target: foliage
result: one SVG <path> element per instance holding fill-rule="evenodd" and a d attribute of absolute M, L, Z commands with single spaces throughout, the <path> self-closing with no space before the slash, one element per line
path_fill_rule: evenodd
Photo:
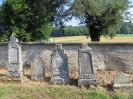
<path fill-rule="evenodd" d="M 133 23 L 127 22 L 122 22 L 121 25 L 120 29 L 115 33 L 119 34 L 133 34 Z"/>
<path fill-rule="evenodd" d="M 71 18 L 72 20 L 72 16 L 71 11 L 68 11 L 68 9 L 70 5 L 69 5 L 71 1 L 72 0 L 56 0 L 60 2 L 57 3 L 61 5 L 60 6 L 56 11 L 56 14 L 54 16 L 54 25 L 57 27 L 59 27 L 59 30 L 62 36 L 66 35 L 65 34 L 65 29 L 64 31 L 65 27 L 65 22 L 70 20 Z"/>
<path fill-rule="evenodd" d="M 60 32 L 60 27 L 53 27 L 52 33 L 51 36 L 60 37 L 61 36 L 78 36 L 85 35 L 89 35 L 89 34 L 88 30 L 86 26 L 65 26 L 64 31 L 64 35 Z M 133 23 L 127 22 L 121 22 L 120 28 L 114 33 L 120 34 L 133 34 Z M 123 35 L 125 36 L 127 35 Z"/>
<path fill-rule="evenodd" d="M 51 34 L 53 21 L 56 19 L 55 16 L 56 13 L 60 7 L 62 3 L 61 0 L 5 0 L 1 6 L 0 7 L 0 40 L 2 41 L 8 40 L 12 32 L 15 32 L 18 36 L 19 39 L 23 41 L 35 41 L 44 39 L 48 39 L 50 35 Z"/>
<path fill-rule="evenodd" d="M 120 21 L 122 20 L 122 16 L 123 12 L 127 9 L 128 5 L 128 0 L 77 0 L 4 0 L 3 4 L 0 7 L 0 41 L 8 41 L 11 34 L 11 33 L 15 32 L 20 40 L 25 41 L 35 41 L 44 39 L 48 39 L 51 33 L 53 22 L 58 29 L 59 27 L 60 32 L 59 34 L 63 36 L 70 35 L 68 34 L 73 35 L 90 34 L 92 41 L 99 41 L 101 35 L 112 38 L 115 34 L 115 31 L 118 29 Z M 65 29 L 65 25 L 64 22 L 67 21 L 73 17 L 71 16 L 76 16 L 76 17 L 81 19 L 81 23 L 85 24 L 90 32 L 84 34 L 80 32 L 75 33 L 75 30 L 71 28 L 72 32 L 74 33 L 71 33 Z M 131 31 L 127 26 L 124 31 L 128 33 L 131 33 Z M 86 32 L 86 28 L 85 31 Z"/>
<path fill-rule="evenodd" d="M 128 8 L 128 4 L 129 4 L 128 0 L 96 0 L 74 0 L 73 5 L 70 9 L 70 11 L 71 9 L 76 17 L 81 19 L 81 23 L 84 23 L 87 27 L 89 30 L 90 35 L 91 39 L 91 41 L 100 41 L 100 36 L 103 35 L 106 37 L 108 37 L 112 38 L 115 34 L 116 31 L 119 27 L 119 25 L 123 18 L 122 15 L 124 11 Z"/>

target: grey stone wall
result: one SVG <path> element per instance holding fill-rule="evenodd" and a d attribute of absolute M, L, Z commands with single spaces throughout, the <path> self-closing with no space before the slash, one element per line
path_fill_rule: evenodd
<path fill-rule="evenodd" d="M 110 70 L 132 70 L 133 72 L 133 43 L 93 43 L 91 42 L 87 44 L 89 45 L 89 46 L 92 50 L 92 55 L 94 63 L 94 67 L 95 69 Z M 45 69 L 50 69 L 51 61 L 51 57 L 52 51 L 57 43 L 36 43 L 31 42 L 27 43 L 21 43 L 22 45 L 22 57 L 23 67 L 27 66 L 31 66 L 31 62 L 35 62 L 33 60 L 36 58 L 38 58 L 44 62 Z M 78 50 L 80 49 L 81 45 L 81 43 L 59 43 L 57 44 L 62 44 L 62 46 L 64 49 L 64 54 L 67 54 L 68 58 L 68 63 L 69 69 L 74 70 L 78 70 Z M 8 46 L 7 48 L 8 43 L 0 43 L 0 67 L 7 67 L 8 57 L 7 51 L 8 53 Z"/>

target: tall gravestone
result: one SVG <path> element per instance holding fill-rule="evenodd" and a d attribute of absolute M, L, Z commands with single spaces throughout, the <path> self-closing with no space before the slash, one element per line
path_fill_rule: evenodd
<path fill-rule="evenodd" d="M 79 61 L 78 59 L 79 65 L 79 73 L 78 86 L 82 86 L 92 84 L 96 84 L 96 81 L 94 71 L 93 61 L 92 56 L 92 52 L 91 48 L 89 48 L 87 43 L 82 43 L 82 47 L 83 48 L 79 49 Z"/>
<path fill-rule="evenodd" d="M 41 58 L 36 58 L 32 60 L 31 63 L 31 79 L 34 80 L 44 80 L 45 76 L 44 62 Z"/>
<path fill-rule="evenodd" d="M 7 71 L 6 76 L 12 78 L 12 80 L 17 80 L 22 81 L 22 74 L 23 76 L 22 68 L 22 64 L 21 51 L 21 47 L 19 43 L 17 38 L 16 38 L 14 34 L 12 34 L 10 38 L 10 40 L 8 46 L 8 58 Z"/>
<path fill-rule="evenodd" d="M 52 74 L 51 81 L 50 79 L 51 83 L 58 84 L 63 84 L 71 82 L 69 80 L 68 65 L 67 55 L 65 54 L 64 53 L 63 48 L 62 50 L 62 45 L 60 44 L 56 44 L 55 46 L 55 50 L 54 48 L 53 53 L 51 57 L 52 61 L 51 62 Z"/>

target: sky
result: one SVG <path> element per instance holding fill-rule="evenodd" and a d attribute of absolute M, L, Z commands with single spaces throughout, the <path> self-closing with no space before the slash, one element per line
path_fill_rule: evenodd
<path fill-rule="evenodd" d="M 79 22 L 79 20 L 76 20 L 74 17 L 73 19 L 66 23 L 66 25 L 68 25 L 77 26 Z M 132 8 L 128 10 L 131 12 L 129 13 L 133 14 L 133 8 Z M 3 0 L 0 0 L 0 6 L 2 4 Z M 132 3 L 133 5 L 133 0 L 130 0 Z M 133 16 L 132 14 L 132 18 L 133 20 Z"/>

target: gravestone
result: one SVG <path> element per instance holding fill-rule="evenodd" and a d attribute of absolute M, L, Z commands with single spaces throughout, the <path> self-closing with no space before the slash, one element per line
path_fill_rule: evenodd
<path fill-rule="evenodd" d="M 44 62 L 41 58 L 36 58 L 32 60 L 31 63 L 31 79 L 34 80 L 44 80 L 45 76 Z"/>
<path fill-rule="evenodd" d="M 69 80 L 68 65 L 67 55 L 65 54 L 64 53 L 63 48 L 62 50 L 62 45 L 60 44 L 56 44 L 55 47 L 54 51 L 53 49 L 53 54 L 51 56 L 52 61 L 51 62 L 52 74 L 51 81 L 50 79 L 51 83 L 58 84 L 63 84 L 71 82 Z"/>
<path fill-rule="evenodd" d="M 10 38 L 10 40 L 8 46 L 8 58 L 7 71 L 6 75 L 7 77 L 11 77 L 13 80 L 17 80 L 22 81 L 22 74 L 23 76 L 22 67 L 21 50 L 21 46 L 18 41 L 18 40 L 13 33 Z"/>
<path fill-rule="evenodd" d="M 133 87 L 132 80 L 132 78 L 129 74 L 121 73 L 114 76 L 114 85 L 112 85 L 116 88 L 129 87 Z"/>
<path fill-rule="evenodd" d="M 87 43 L 82 43 L 82 47 L 83 48 L 79 49 L 78 54 L 79 52 L 79 61 L 78 59 L 79 65 L 79 73 L 78 86 L 82 86 L 92 84 L 96 84 L 96 81 L 94 71 L 93 61 L 92 56 L 92 52 L 91 48 L 89 48 Z"/>

